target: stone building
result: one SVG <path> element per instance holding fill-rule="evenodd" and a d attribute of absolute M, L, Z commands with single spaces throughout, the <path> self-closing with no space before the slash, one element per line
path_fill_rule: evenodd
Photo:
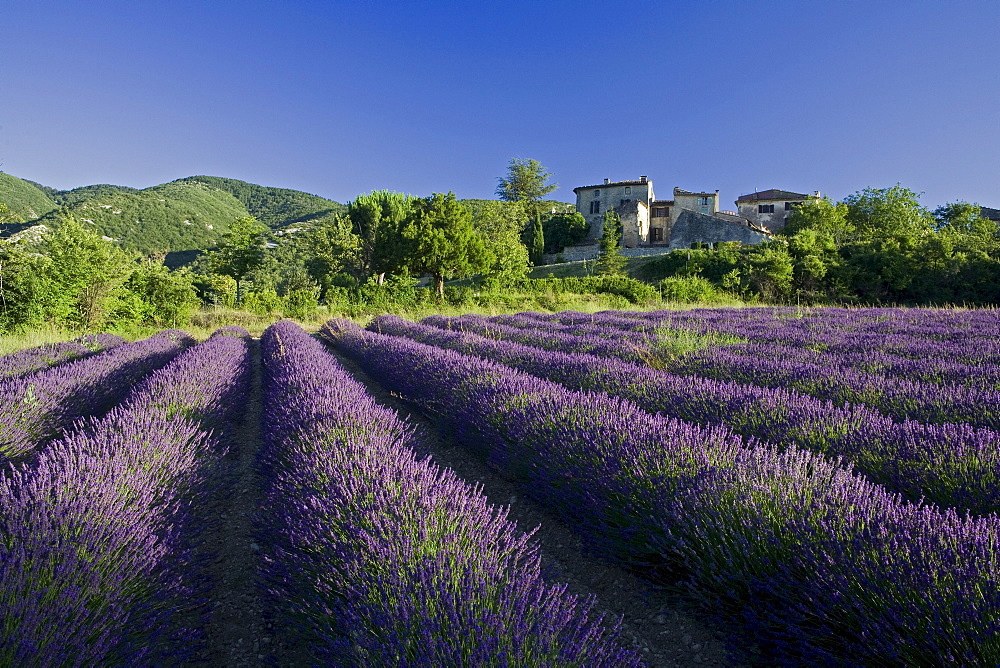
<path fill-rule="evenodd" d="M 614 209 L 620 216 L 622 223 L 622 245 L 626 248 L 654 247 L 671 248 L 689 247 L 692 242 L 711 243 L 722 241 L 739 241 L 743 243 L 758 243 L 768 237 L 768 233 L 735 213 L 719 210 L 719 191 L 696 192 L 674 187 L 672 200 L 656 200 L 652 181 L 645 176 L 640 176 L 638 180 L 612 182 L 609 178 L 600 184 L 575 188 L 577 211 L 583 215 L 590 227 L 589 240 L 591 244 L 603 234 L 603 215 L 610 209 Z M 684 215 L 683 228 L 674 229 Z M 684 216 L 686 212 L 696 216 Z"/>
<path fill-rule="evenodd" d="M 750 221 L 758 227 L 774 232 L 784 227 L 791 212 L 795 207 L 810 199 L 816 201 L 820 200 L 820 192 L 816 191 L 810 195 L 775 189 L 770 189 L 740 196 L 735 203 L 738 209 L 738 214 Z"/>

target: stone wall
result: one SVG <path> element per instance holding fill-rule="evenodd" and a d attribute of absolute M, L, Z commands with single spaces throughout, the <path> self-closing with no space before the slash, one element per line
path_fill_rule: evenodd
<path fill-rule="evenodd" d="M 672 226 L 668 249 L 689 249 L 694 242 L 713 243 L 723 241 L 735 241 L 747 245 L 758 244 L 771 238 L 747 226 L 724 221 L 709 215 L 700 214 L 693 211 L 683 211 Z"/>

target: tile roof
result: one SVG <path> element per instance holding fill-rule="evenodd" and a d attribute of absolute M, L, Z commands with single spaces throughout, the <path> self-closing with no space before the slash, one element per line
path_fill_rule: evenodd
<path fill-rule="evenodd" d="M 775 189 L 770 189 L 750 194 L 742 195 L 735 202 L 746 201 L 769 200 L 794 200 L 799 199 L 804 200 L 813 197 L 810 195 Z"/>

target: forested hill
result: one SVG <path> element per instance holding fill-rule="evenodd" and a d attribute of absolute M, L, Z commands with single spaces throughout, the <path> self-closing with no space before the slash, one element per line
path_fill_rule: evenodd
<path fill-rule="evenodd" d="M 21 220 L 31 220 L 43 216 L 56 208 L 57 204 L 53 199 L 35 184 L 0 171 L 0 202 L 6 205 L 12 215 Z"/>
<path fill-rule="evenodd" d="M 345 205 L 322 197 L 291 189 L 261 186 L 234 179 L 209 176 L 191 176 L 173 183 L 202 183 L 229 193 L 239 200 L 248 211 L 261 222 L 273 229 L 277 229 L 325 216 L 346 211 Z"/>
<path fill-rule="evenodd" d="M 334 201 L 296 190 L 261 186 L 234 179 L 206 176 L 192 176 L 141 190 L 125 186 L 102 184 L 85 186 L 69 190 L 59 190 L 0 172 L 0 202 L 7 205 L 9 213 L 0 223 L 0 238 L 37 224 L 56 226 L 63 214 L 71 214 L 99 233 L 143 254 L 172 253 L 212 248 L 234 219 L 252 215 L 273 229 L 282 229 L 346 210 L 345 206 Z"/>
<path fill-rule="evenodd" d="M 61 212 L 67 212 L 103 236 L 119 241 L 125 247 L 144 254 L 165 253 L 213 247 L 232 221 L 248 215 L 246 208 L 229 193 L 198 183 L 181 184 L 174 182 L 137 191 L 119 190 L 107 190 L 95 197 L 77 201 L 34 221 L 49 226 L 58 226 Z"/>

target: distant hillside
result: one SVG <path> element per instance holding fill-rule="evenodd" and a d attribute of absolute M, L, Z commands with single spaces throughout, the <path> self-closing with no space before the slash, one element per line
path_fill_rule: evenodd
<path fill-rule="evenodd" d="M 90 199 L 96 199 L 124 193 L 137 193 L 141 191 L 132 187 L 104 184 L 98 184 L 96 185 L 90 185 L 64 191 L 56 191 L 50 195 L 60 206 L 67 205 L 72 205 Z"/>
<path fill-rule="evenodd" d="M 240 201 L 247 210 L 261 222 L 273 229 L 277 229 L 321 217 L 329 214 L 345 212 L 347 206 L 319 196 L 291 189 L 261 186 L 234 179 L 209 176 L 191 176 L 172 183 L 202 183 L 227 192 Z"/>
<path fill-rule="evenodd" d="M 31 182 L 0 172 L 0 202 L 5 203 L 12 213 L 26 220 L 31 220 L 43 216 L 56 208 L 57 204 L 39 187 Z"/>
<path fill-rule="evenodd" d="M 68 204 L 65 209 L 84 222 L 91 224 L 101 234 L 121 242 L 123 246 L 148 254 L 212 248 L 233 220 L 248 215 L 246 208 L 230 194 L 201 183 L 191 182 L 173 182 L 138 191 L 114 186 L 91 186 L 67 192 L 88 191 L 102 193 L 95 197 Z M 55 211 L 36 221 L 50 226 L 58 224 Z"/>

